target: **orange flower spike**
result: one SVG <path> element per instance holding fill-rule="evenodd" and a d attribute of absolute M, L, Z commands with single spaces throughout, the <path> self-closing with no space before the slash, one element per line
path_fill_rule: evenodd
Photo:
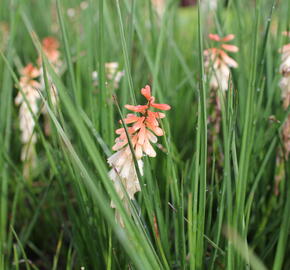
<path fill-rule="evenodd" d="M 138 116 L 134 114 L 128 114 L 124 121 L 127 124 L 134 124 L 130 127 L 128 127 L 128 132 L 131 138 L 132 144 L 135 151 L 137 157 L 141 158 L 143 152 L 149 156 L 155 156 L 156 154 L 150 142 L 155 143 L 157 142 L 157 138 L 154 134 L 158 136 L 164 135 L 163 130 L 159 127 L 159 123 L 156 119 L 161 119 L 165 117 L 165 114 L 160 112 L 154 112 L 150 110 L 151 107 L 162 110 L 168 110 L 172 107 L 166 104 L 161 104 L 155 103 L 155 97 L 151 95 L 151 89 L 149 85 L 147 85 L 141 89 L 141 93 L 148 101 L 147 105 L 139 105 L 135 106 L 131 105 L 125 105 L 126 109 L 136 112 L 141 113 L 142 116 Z M 113 146 L 113 150 L 118 150 L 122 148 L 128 144 L 126 133 L 124 128 L 116 129 L 116 133 L 120 136 L 115 140 L 116 144 Z"/>
<path fill-rule="evenodd" d="M 157 143 L 157 136 L 162 136 L 164 133 L 160 127 L 157 119 L 165 118 L 165 114 L 160 112 L 154 112 L 150 110 L 151 107 L 162 110 L 169 110 L 170 106 L 166 104 L 159 104 L 155 103 L 155 97 L 152 96 L 150 86 L 146 85 L 141 91 L 141 93 L 147 100 L 147 104 L 134 106 L 132 105 L 124 105 L 127 109 L 141 114 L 140 116 L 131 113 L 127 115 L 124 121 L 127 124 L 133 124 L 127 128 L 128 134 L 133 147 L 139 169 L 141 175 L 143 175 L 143 165 L 142 158 L 144 154 L 150 157 L 155 157 L 156 153 L 151 143 Z M 125 128 L 118 128 L 115 133 L 119 135 L 115 141 L 115 145 L 111 148 L 117 152 L 108 158 L 108 162 L 112 168 L 109 173 L 109 177 L 114 183 L 115 188 L 121 199 L 125 205 L 126 209 L 129 209 L 127 200 L 123 192 L 120 188 L 121 183 L 123 185 L 130 199 L 133 199 L 136 192 L 141 191 L 141 189 L 135 168 L 133 157 L 128 142 L 127 134 Z M 124 227 L 124 223 L 117 210 L 116 212 L 116 219 L 122 227 Z M 116 208 L 113 200 L 111 203 L 111 207 Z"/>
<path fill-rule="evenodd" d="M 205 67 L 208 74 L 211 74 L 210 79 L 210 87 L 213 89 L 217 89 L 219 88 L 225 92 L 228 88 L 228 82 L 230 75 L 230 68 L 237 68 L 238 64 L 235 60 L 228 55 L 227 52 L 237 52 L 240 50 L 237 46 L 230 44 L 225 44 L 225 42 L 229 42 L 235 38 L 235 35 L 231 34 L 224 37 L 223 38 L 216 34 L 209 34 L 209 38 L 213 41 L 218 42 L 218 46 L 214 47 L 204 50 L 205 62 Z"/>
<path fill-rule="evenodd" d="M 156 98 L 152 97 L 152 101 L 150 102 L 150 106 L 151 106 L 157 109 L 164 110 L 169 110 L 172 108 L 167 104 L 160 104 L 154 103 L 154 99 Z"/>

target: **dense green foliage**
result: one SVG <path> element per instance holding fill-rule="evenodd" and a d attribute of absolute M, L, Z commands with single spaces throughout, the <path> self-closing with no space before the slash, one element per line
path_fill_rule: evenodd
<path fill-rule="evenodd" d="M 125 0 L 88 0 L 88 8 L 82 9 L 79 0 L 2 0 L 0 4 L 0 20 L 9 26 L 9 38 L 6 45 L 3 30 L 1 36 L 0 83 L 0 269 L 79 269 L 83 266 L 90 269 L 290 269 L 289 253 L 290 205 L 289 160 L 282 159 L 277 163 L 277 156 L 282 150 L 280 130 L 289 112 L 282 109 L 279 67 L 281 57 L 279 51 L 283 44 L 289 43 L 281 33 L 290 28 L 290 4 L 286 1 L 271 1 L 229 0 L 227 6 L 220 4 L 216 12 L 199 14 L 197 7 L 179 8 L 178 1 L 168 0 L 163 19 L 159 19 L 149 1 Z M 112 98 L 115 94 L 123 115 L 129 112 L 122 105 L 145 103 L 139 89 L 150 83 L 158 102 L 170 104 L 172 108 L 162 123 L 167 135 L 159 139 L 160 146 L 156 158 L 145 158 L 144 176 L 140 179 L 142 190 L 136 194 L 136 201 L 132 201 L 132 218 L 126 213 L 107 175 L 109 167 L 106 161 L 115 139 L 114 129 L 121 127 L 118 121 L 121 117 Z M 60 105 L 57 110 L 49 110 L 52 127 L 51 137 L 43 133 L 43 115 L 36 115 L 37 153 L 37 165 L 29 179 L 23 177 L 20 157 L 21 143 L 19 131 L 18 108 L 13 102 L 18 91 L 16 86 L 21 68 L 31 62 L 36 65 L 40 41 L 48 35 L 59 39 L 63 62 L 63 73 L 59 77 L 44 58 L 44 67 L 59 91 Z M 222 127 L 215 141 L 211 141 L 212 125 L 207 119 L 211 112 L 209 83 L 203 77 L 202 51 L 213 44 L 207 37 L 208 33 L 217 33 L 222 36 L 232 33 L 237 36 L 233 42 L 241 50 L 232 56 L 240 65 L 232 73 L 232 85 L 226 94 L 219 93 L 222 101 Z M 118 61 L 125 74 L 118 90 L 107 86 L 105 77 L 104 62 Z M 114 211 L 110 206 L 111 197 L 115 200 L 127 226 L 123 229 L 115 222 Z M 282 175 L 278 195 L 274 193 L 276 176 Z M 97 69 L 99 76 L 99 86 L 93 85 L 92 74 Z M 43 102 L 50 102 L 44 90 Z M 74 16 L 68 16 L 70 7 L 74 9 Z"/>

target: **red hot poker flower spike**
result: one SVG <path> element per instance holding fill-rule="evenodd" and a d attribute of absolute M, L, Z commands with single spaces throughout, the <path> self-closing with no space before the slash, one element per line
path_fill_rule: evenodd
<path fill-rule="evenodd" d="M 161 110 L 169 110 L 170 106 L 166 104 L 161 104 L 155 103 L 155 97 L 151 95 L 151 91 L 150 86 L 146 85 L 141 91 L 141 93 L 147 100 L 147 105 L 139 105 L 135 106 L 131 105 L 124 105 L 129 110 L 139 113 L 139 116 L 131 113 L 124 119 L 125 124 L 130 125 L 127 129 L 137 160 L 140 173 L 143 174 L 143 163 L 141 159 L 143 155 L 147 155 L 154 158 L 157 154 L 151 144 L 153 143 L 157 143 L 157 136 L 161 136 L 164 135 L 164 131 L 159 126 L 159 119 L 164 118 L 166 114 L 152 111 L 153 108 Z M 124 128 L 120 128 L 115 131 L 118 136 L 115 141 L 115 144 L 112 149 L 117 152 L 108 158 L 108 162 L 112 168 L 109 174 L 110 179 L 114 182 L 114 186 L 120 198 L 122 199 L 126 209 L 130 214 L 129 205 L 123 190 L 121 187 L 123 185 L 130 199 L 133 199 L 135 193 L 141 190 L 138 178 L 136 172 L 132 154 L 128 142 L 127 135 Z M 116 211 L 116 219 L 121 226 L 124 227 L 124 223 L 118 211 Z M 114 202 L 111 202 L 111 207 L 115 208 Z"/>
<path fill-rule="evenodd" d="M 127 124 L 133 124 L 131 128 L 129 129 L 130 131 L 131 138 L 137 159 L 139 159 L 142 157 L 143 153 L 147 155 L 153 157 L 157 155 L 150 143 L 156 143 L 157 141 L 156 136 L 161 136 L 165 133 L 163 131 L 159 126 L 158 119 L 164 118 L 166 116 L 162 113 L 158 112 L 154 112 L 149 109 L 154 108 L 161 110 L 170 110 L 170 106 L 166 104 L 161 104 L 155 103 L 155 97 L 151 95 L 151 90 L 149 85 L 147 85 L 141 90 L 141 94 L 147 99 L 147 105 L 139 105 L 135 106 L 131 105 L 124 105 L 127 109 L 141 114 L 141 116 L 137 116 L 133 114 L 128 114 L 124 121 Z M 116 143 L 113 147 L 113 150 L 118 150 L 125 146 L 128 142 L 124 129 L 121 129 L 121 135 L 116 139 Z"/>
<path fill-rule="evenodd" d="M 224 91 L 226 91 L 228 87 L 228 82 L 230 75 L 230 68 L 238 68 L 238 63 L 226 53 L 226 51 L 231 52 L 238 52 L 239 50 L 237 46 L 229 44 L 225 44 L 225 42 L 228 42 L 234 39 L 235 36 L 232 33 L 222 38 L 216 34 L 209 34 L 209 38 L 214 41 L 218 42 L 219 46 L 208 49 L 204 51 L 205 61 L 205 67 L 208 74 L 211 74 L 210 81 L 210 87 L 215 90 L 219 88 Z"/>

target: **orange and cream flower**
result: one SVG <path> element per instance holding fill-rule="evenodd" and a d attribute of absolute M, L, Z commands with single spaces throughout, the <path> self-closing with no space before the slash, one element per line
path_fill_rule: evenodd
<path fill-rule="evenodd" d="M 53 37 L 47 37 L 42 40 L 42 49 L 49 62 L 54 69 L 54 70 L 57 74 L 61 74 L 61 70 L 62 62 L 60 58 L 61 55 L 59 49 L 59 43 L 57 39 Z M 56 87 L 51 83 L 50 92 L 52 102 L 53 106 L 57 104 L 58 95 Z M 41 59 L 41 57 L 38 58 L 38 63 L 40 67 L 41 77 L 41 81 L 42 89 L 46 88 L 45 87 L 44 79 L 43 74 L 43 69 Z M 51 82 L 51 78 L 48 73 L 48 80 Z"/>
<path fill-rule="evenodd" d="M 124 121 L 127 124 L 132 124 L 132 126 L 128 128 L 128 131 L 137 159 L 141 158 L 143 154 L 147 155 L 151 157 L 155 157 L 156 153 L 151 144 L 157 142 L 157 136 L 161 136 L 164 134 L 163 130 L 159 126 L 158 120 L 164 118 L 166 114 L 159 112 L 154 112 L 149 109 L 154 108 L 161 110 L 169 110 L 170 106 L 166 104 L 161 104 L 155 103 L 155 97 L 151 96 L 150 86 L 146 85 L 141 91 L 141 93 L 147 100 L 147 105 L 139 105 L 135 106 L 131 105 L 125 105 L 125 108 L 134 112 L 141 113 L 140 117 L 134 114 L 128 114 Z M 117 151 L 129 143 L 125 131 L 124 127 L 116 130 L 116 133 L 120 136 L 116 139 L 116 143 L 113 147 L 113 150 Z"/>
<path fill-rule="evenodd" d="M 21 71 L 20 73 L 21 75 L 20 79 L 19 84 L 23 92 L 27 93 L 31 91 L 31 88 L 39 88 L 40 86 L 39 82 L 36 80 L 35 79 L 40 76 L 40 70 L 37 68 L 33 66 L 34 65 L 30 63 L 24 67 Z"/>
<path fill-rule="evenodd" d="M 30 63 L 25 67 L 21 71 L 21 75 L 19 86 L 23 92 L 19 91 L 15 99 L 15 104 L 20 106 L 19 113 L 20 124 L 21 136 L 21 140 L 23 144 L 27 144 L 30 140 L 35 143 L 36 138 L 33 134 L 35 123 L 33 116 L 34 113 L 35 115 L 38 111 L 38 107 L 37 102 L 40 97 L 37 88 L 40 88 L 40 83 L 34 79 L 40 76 L 40 71 Z M 30 105 L 31 110 L 32 111 L 28 110 Z M 24 102 L 26 98 L 27 102 Z"/>
<path fill-rule="evenodd" d="M 53 65 L 59 64 L 58 63 L 60 57 L 59 44 L 59 43 L 57 39 L 53 37 L 47 37 L 42 40 L 42 47 L 43 51 L 47 58 L 49 62 Z"/>
<path fill-rule="evenodd" d="M 21 141 L 23 145 L 21 152 L 21 161 L 29 161 L 24 169 L 24 176 L 28 178 L 29 171 L 29 167 L 33 166 L 35 161 L 34 146 L 36 142 L 36 136 L 34 132 L 35 124 L 34 116 L 38 113 L 39 109 L 37 103 L 40 97 L 38 91 L 41 86 L 39 82 L 35 79 L 40 76 L 40 70 L 34 66 L 30 63 L 21 70 L 21 77 L 19 83 L 19 87 L 22 91 L 19 91 L 15 99 L 15 104 L 20 106 L 19 113 L 19 125 L 21 133 Z"/>
<path fill-rule="evenodd" d="M 152 157 L 156 157 L 156 153 L 152 145 L 157 142 L 157 137 L 164 135 L 164 131 L 159 125 L 159 120 L 165 117 L 164 113 L 151 111 L 152 109 L 165 110 L 170 110 L 170 105 L 155 103 L 155 97 L 151 95 L 151 89 L 148 85 L 141 89 L 141 94 L 145 97 L 147 101 L 146 105 L 125 105 L 125 108 L 133 112 L 133 113 L 128 114 L 124 121 L 124 123 L 131 126 L 127 128 L 128 133 L 137 161 L 140 173 L 143 174 L 143 163 L 141 159 L 145 155 Z M 119 135 L 115 140 L 115 144 L 112 149 L 117 152 L 108 158 L 108 163 L 112 168 L 109 174 L 110 179 L 114 182 L 115 189 L 120 197 L 123 201 L 126 208 L 129 212 L 129 205 L 123 190 L 124 188 L 130 199 L 134 199 L 134 195 L 136 192 L 141 190 L 135 167 L 132 153 L 128 143 L 128 138 L 124 127 L 116 130 L 116 134 Z M 116 220 L 123 226 L 125 226 L 118 212 L 116 210 Z M 111 207 L 115 208 L 113 201 Z"/>
<path fill-rule="evenodd" d="M 238 64 L 235 60 L 228 55 L 227 52 L 238 52 L 238 47 L 230 44 L 225 43 L 233 40 L 235 36 L 232 34 L 226 36 L 222 38 L 216 34 L 209 34 L 209 38 L 214 41 L 218 42 L 219 46 L 217 47 L 210 48 L 204 51 L 206 72 L 210 75 L 210 87 L 215 90 L 219 88 L 225 92 L 228 88 L 228 83 L 230 75 L 230 68 L 237 68 Z"/>
<path fill-rule="evenodd" d="M 60 45 L 57 39 L 53 37 L 47 37 L 42 40 L 42 48 L 43 52 L 47 58 L 48 62 L 49 62 L 56 73 L 56 74 L 60 75 L 61 71 L 62 64 L 63 64 L 61 60 L 61 54 L 59 50 Z M 52 105 L 55 107 L 58 105 L 58 91 L 55 85 L 52 81 L 51 77 L 48 73 L 49 88 L 49 92 Z M 42 110 L 42 112 L 44 116 L 44 127 L 45 133 L 46 135 L 50 135 L 51 131 L 50 122 L 48 112 L 46 106 L 44 106 Z M 41 89 L 45 89 L 45 86 L 43 70 L 41 58 L 40 56 L 38 59 L 38 64 L 40 65 L 41 77 L 40 82 L 41 80 Z"/>

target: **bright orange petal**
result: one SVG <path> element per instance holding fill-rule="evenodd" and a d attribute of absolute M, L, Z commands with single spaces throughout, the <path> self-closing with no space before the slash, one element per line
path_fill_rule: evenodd
<path fill-rule="evenodd" d="M 154 114 L 150 111 L 148 111 L 148 115 L 146 119 L 146 122 L 148 122 L 155 126 L 158 126 L 159 124 Z"/>
<path fill-rule="evenodd" d="M 129 110 L 142 113 L 145 112 L 146 109 L 148 109 L 148 106 L 146 105 L 139 105 L 135 106 L 131 105 L 125 105 L 124 107 Z"/>
<path fill-rule="evenodd" d="M 226 50 L 232 52 L 238 52 L 239 50 L 239 48 L 237 46 L 228 44 L 222 44 L 221 47 Z"/>
<path fill-rule="evenodd" d="M 209 34 L 208 37 L 212 40 L 219 42 L 221 39 L 219 36 L 220 35 L 214 34 Z"/>
<path fill-rule="evenodd" d="M 148 116 L 151 117 L 158 119 L 159 117 L 161 119 L 166 117 L 167 116 L 163 113 L 159 112 L 152 112 L 148 110 Z"/>
<path fill-rule="evenodd" d="M 158 109 L 163 110 L 169 110 L 172 108 L 167 104 L 161 104 L 151 103 L 151 106 Z"/>
<path fill-rule="evenodd" d="M 234 36 L 236 35 L 230 34 L 221 39 L 222 42 L 227 42 L 232 40 L 236 37 Z"/>
<path fill-rule="evenodd" d="M 128 114 L 126 118 L 124 120 L 125 123 L 128 124 L 133 123 L 139 120 L 140 117 L 137 116 L 133 114 Z"/>
<path fill-rule="evenodd" d="M 145 87 L 141 89 L 141 94 L 148 100 L 150 100 L 151 96 L 151 89 L 149 85 L 146 85 Z"/>
<path fill-rule="evenodd" d="M 124 134 L 125 133 L 125 129 L 124 128 L 120 128 L 116 130 L 115 133 L 118 134 Z M 127 130 L 129 134 L 130 134 L 134 133 L 134 129 L 133 131 L 132 127 L 128 127 Z"/>

